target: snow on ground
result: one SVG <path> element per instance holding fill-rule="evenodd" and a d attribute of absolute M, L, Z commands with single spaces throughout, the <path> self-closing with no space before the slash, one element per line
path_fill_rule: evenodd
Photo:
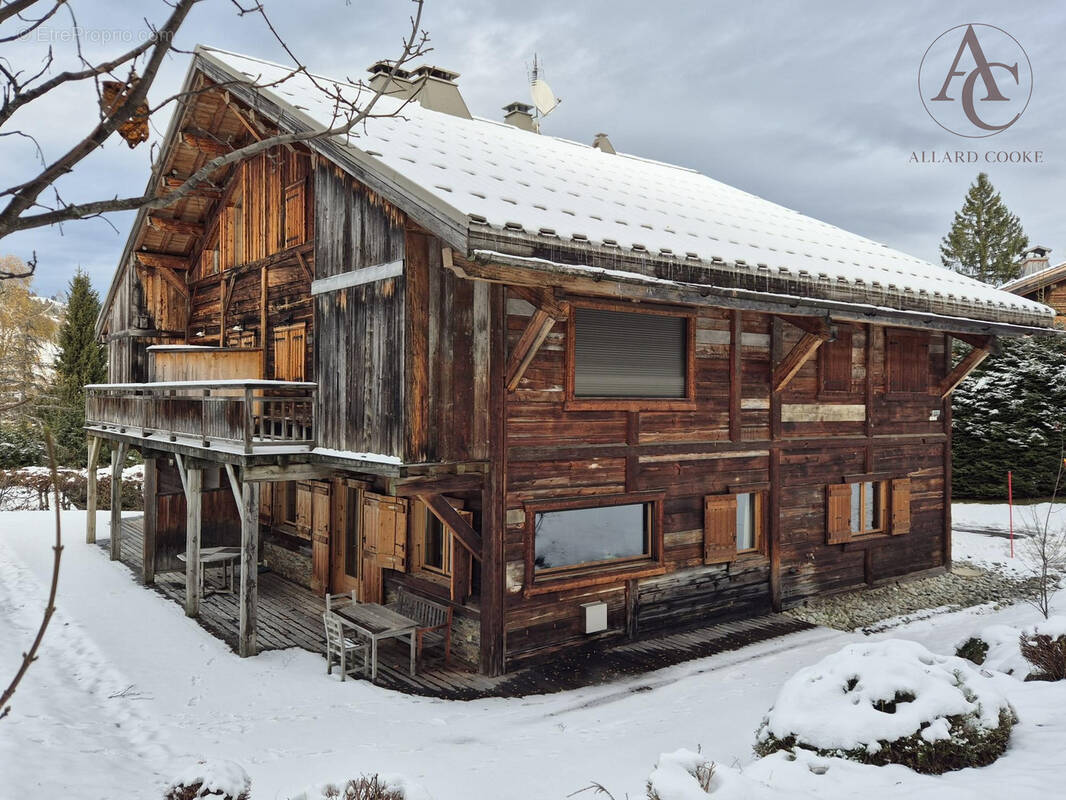
<path fill-rule="evenodd" d="M 645 782 L 663 753 L 698 748 L 720 767 L 715 796 L 734 798 L 849 797 L 967 798 L 1056 796 L 1066 769 L 1066 718 L 1061 685 L 997 681 L 1022 718 L 1007 755 L 990 767 L 936 777 L 920 776 L 902 768 L 875 768 L 822 759 L 813 772 L 807 758 L 754 760 L 751 749 L 759 723 L 789 676 L 849 643 L 871 641 L 860 634 L 817 629 L 613 683 L 548 696 L 456 702 L 406 696 L 359 682 L 327 678 L 322 657 L 297 650 L 270 652 L 244 661 L 182 614 L 179 606 L 138 585 L 129 570 L 83 540 L 84 512 L 63 512 L 66 540 L 57 611 L 40 656 L 15 697 L 10 717 L 0 724 L 0 798 L 152 798 L 196 761 L 233 761 L 249 772 L 254 798 L 291 798 L 311 786 L 373 772 L 405 777 L 411 796 L 442 800 L 563 798 L 597 780 L 617 798 L 643 798 Z M 8 512 L 0 517 L 0 678 L 12 674 L 37 622 L 51 572 L 49 512 Z M 993 612 L 982 609 L 939 615 L 870 638 L 908 638 L 944 654 L 959 640 L 989 624 L 1032 625 L 1037 613 L 1025 605 Z M 99 514 L 98 530 L 106 536 L 108 514 Z"/>

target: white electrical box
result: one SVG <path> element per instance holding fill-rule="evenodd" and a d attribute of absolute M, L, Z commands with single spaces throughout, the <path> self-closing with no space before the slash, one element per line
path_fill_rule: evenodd
<path fill-rule="evenodd" d="M 584 611 L 585 621 L 585 634 L 591 634 L 601 632 L 607 630 L 607 606 L 606 602 L 600 601 L 587 603 L 581 605 Z"/>

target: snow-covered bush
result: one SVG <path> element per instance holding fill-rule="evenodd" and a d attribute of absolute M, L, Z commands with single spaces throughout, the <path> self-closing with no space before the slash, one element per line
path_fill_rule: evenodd
<path fill-rule="evenodd" d="M 665 753 L 661 755 L 655 768 L 647 782 L 647 800 L 699 800 L 709 794 L 715 773 L 715 764 L 697 752 L 683 749 L 670 753 Z"/>
<path fill-rule="evenodd" d="M 370 776 L 362 776 L 357 779 L 350 780 L 342 787 L 327 785 L 323 790 L 322 796 L 327 800 L 404 800 L 405 796 L 403 789 L 396 786 L 374 774 Z"/>
<path fill-rule="evenodd" d="M 849 645 L 810 667 L 801 670 L 784 684 L 776 701 L 757 731 L 756 753 L 764 756 L 780 750 L 806 749 L 822 755 L 840 757 L 874 765 L 901 764 L 919 772 L 935 774 L 970 766 L 983 766 L 992 762 L 1005 751 L 1015 716 L 1007 700 L 967 661 L 957 657 L 935 655 L 914 641 L 886 640 Z"/>
<path fill-rule="evenodd" d="M 1019 638 L 1020 653 L 1033 667 L 1028 677 L 1033 680 L 1046 680 L 1053 681 L 1066 680 L 1066 617 L 1053 617 L 1037 624 L 1034 628 L 1023 631 Z"/>
<path fill-rule="evenodd" d="M 969 660 L 989 670 L 1001 672 L 1021 680 L 1066 680 L 1066 617 L 1059 616 L 1044 620 L 1028 628 L 1021 629 L 1005 625 L 994 625 L 982 629 L 979 634 L 966 639 L 956 647 L 956 655 Z"/>
<path fill-rule="evenodd" d="M 998 624 L 983 628 L 977 635 L 971 636 L 958 644 L 955 649 L 956 655 L 988 670 L 992 670 L 1025 680 L 1029 674 L 1031 668 L 1028 662 L 1022 657 L 1019 646 L 1021 631 L 1013 626 Z"/>
<path fill-rule="evenodd" d="M 164 800 L 193 800 L 197 798 L 211 798 L 211 800 L 249 800 L 251 781 L 244 769 L 235 762 L 224 760 L 200 761 L 188 767 L 174 779 L 164 795 Z"/>

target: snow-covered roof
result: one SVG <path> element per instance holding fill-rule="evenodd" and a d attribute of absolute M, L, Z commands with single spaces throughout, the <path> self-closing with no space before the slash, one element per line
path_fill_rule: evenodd
<path fill-rule="evenodd" d="M 601 247 L 654 260 L 671 260 L 706 268 L 706 283 L 717 284 L 730 272 L 772 280 L 799 282 L 808 296 L 855 300 L 885 306 L 988 320 L 1048 327 L 1055 316 L 1051 309 L 786 208 L 686 168 L 625 154 L 610 154 L 573 141 L 525 131 L 501 122 L 456 117 L 409 103 L 398 117 L 372 119 L 346 137 L 343 144 L 361 164 L 413 189 L 438 212 L 469 232 L 497 231 L 512 238 L 516 233 L 560 249 Z M 241 55 L 200 47 L 197 55 L 239 79 L 264 87 L 255 90 L 302 124 L 336 126 L 336 104 L 316 83 L 353 99 L 360 89 L 342 81 L 300 74 L 287 78 L 289 68 Z M 398 102 L 383 96 L 374 111 L 386 112 Z"/>
<path fill-rule="evenodd" d="M 1045 287 L 1051 283 L 1066 279 L 1066 261 L 1056 265 L 1048 266 L 1041 270 L 1025 275 L 1003 284 L 1000 288 L 1005 291 L 1021 295 L 1025 295 Z"/>

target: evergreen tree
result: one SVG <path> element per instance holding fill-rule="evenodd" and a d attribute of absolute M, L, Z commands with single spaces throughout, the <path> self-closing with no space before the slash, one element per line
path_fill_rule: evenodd
<path fill-rule="evenodd" d="M 1015 498 L 1050 496 L 1055 483 L 1066 404 L 1066 342 L 1057 337 L 1003 340 L 1001 353 L 982 364 L 969 379 L 959 386 L 953 396 L 952 485 L 954 495 L 959 498 L 1005 500 L 1007 472 L 1012 471 Z"/>
<path fill-rule="evenodd" d="M 94 329 L 101 306 L 98 294 L 93 289 L 88 275 L 79 269 L 71 280 L 66 314 L 59 333 L 59 351 L 55 364 L 56 378 L 54 412 L 48 414 L 56 439 L 58 453 L 61 461 L 68 464 L 80 463 L 84 456 L 84 385 L 103 382 L 107 377 L 105 348 L 96 340 Z"/>
<path fill-rule="evenodd" d="M 961 210 L 955 213 L 950 232 L 943 238 L 940 249 L 943 265 L 975 279 L 998 286 L 1018 276 L 1020 267 L 1016 261 L 1029 244 L 1017 216 L 1008 210 L 985 173 L 980 173 L 968 191 Z"/>

